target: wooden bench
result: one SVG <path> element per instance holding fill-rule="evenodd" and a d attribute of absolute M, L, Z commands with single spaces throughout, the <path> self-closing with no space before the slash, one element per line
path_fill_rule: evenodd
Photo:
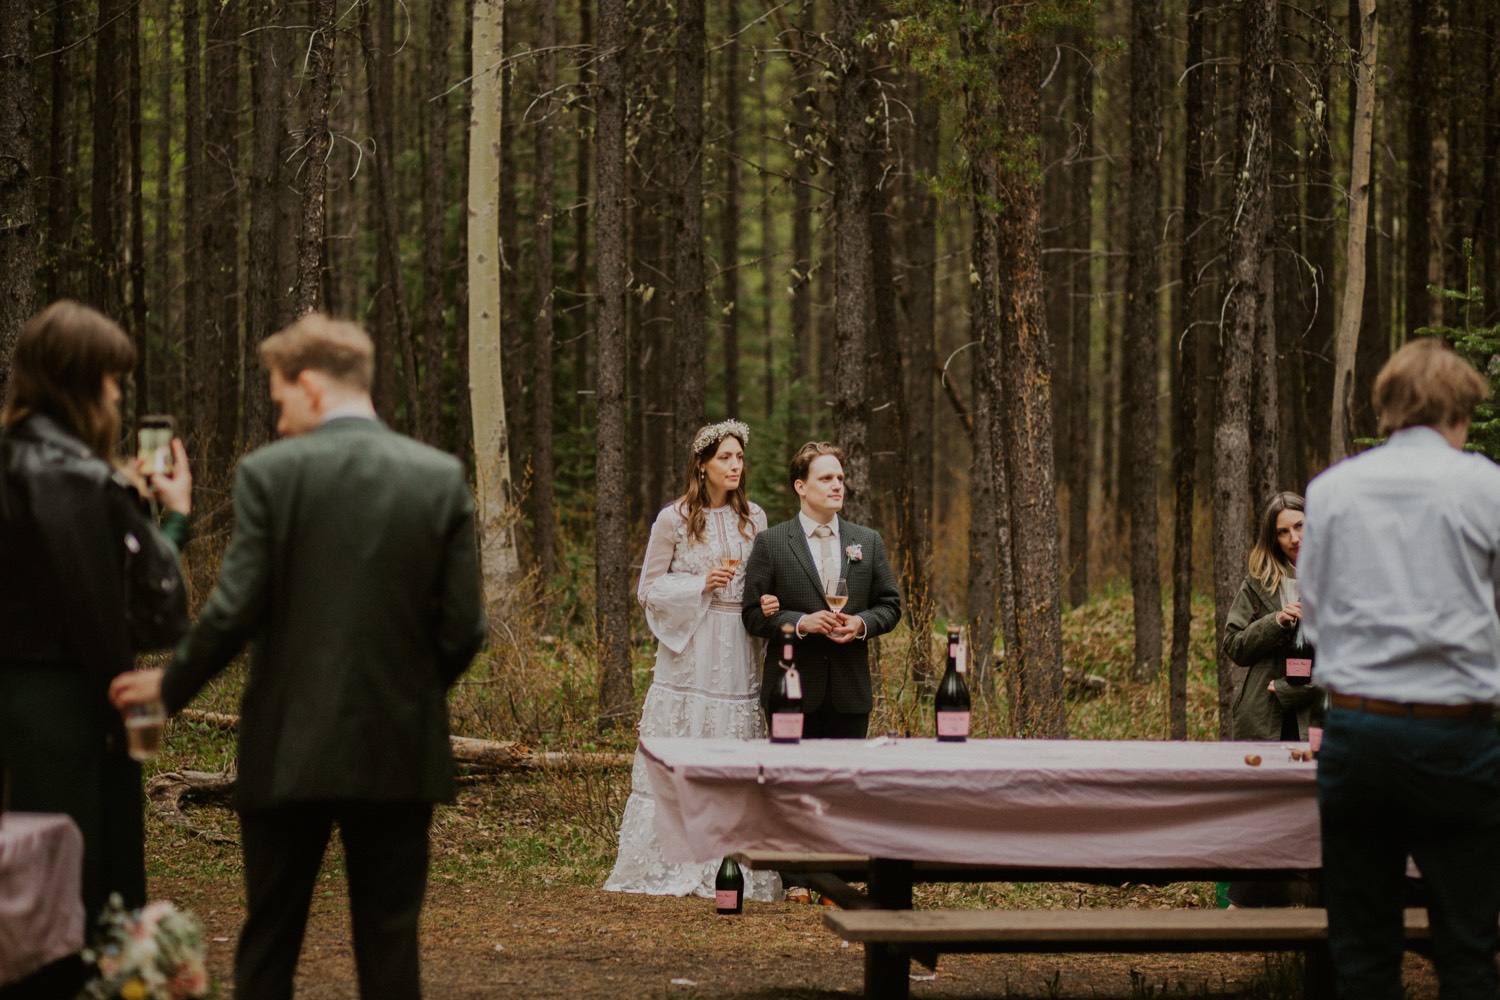
<path fill-rule="evenodd" d="M 1324 909 L 1271 908 L 1226 910 L 1169 909 L 1165 910 L 1098 909 L 1042 910 L 829 910 L 823 914 L 825 926 L 845 940 L 865 944 L 865 997 L 887 1000 L 909 996 L 909 958 L 914 958 L 933 969 L 941 953 L 1156 952 L 1302 951 L 1307 954 L 1305 996 L 1311 999 L 1332 995 L 1331 968 L 1326 955 L 1327 917 Z M 1405 910 L 1405 938 L 1409 947 L 1429 939 L 1427 912 L 1421 908 Z"/>

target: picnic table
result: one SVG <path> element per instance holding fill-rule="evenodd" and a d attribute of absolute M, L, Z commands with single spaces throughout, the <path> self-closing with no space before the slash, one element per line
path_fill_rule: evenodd
<path fill-rule="evenodd" d="M 0 987 L 16 984 L 54 962 L 76 953 L 84 943 L 85 915 L 80 893 L 84 841 L 75 823 L 65 814 L 6 812 L 0 815 Z"/>
<path fill-rule="evenodd" d="M 847 909 L 826 915 L 831 928 L 866 945 L 866 991 L 869 996 L 906 997 L 910 956 L 933 962 L 939 952 L 987 950 L 1167 950 L 1316 947 L 1327 935 L 1321 911 L 1294 916 L 1198 911 L 1187 919 L 1199 930 L 1136 911 L 1061 917 L 911 912 L 913 883 L 920 881 L 1172 881 L 1284 876 L 1320 866 L 1315 764 L 1293 758 L 1286 743 L 1027 740 L 973 740 L 957 744 L 925 739 L 819 740 L 789 746 L 753 741 L 642 737 L 640 747 L 657 803 L 657 830 L 667 859 L 700 862 L 736 854 L 754 865 L 831 871 L 834 897 Z M 838 883 L 866 880 L 867 893 L 845 892 Z"/>

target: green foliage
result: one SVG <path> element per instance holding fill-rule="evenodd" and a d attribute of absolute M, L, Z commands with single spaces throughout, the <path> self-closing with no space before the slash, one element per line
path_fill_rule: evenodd
<path fill-rule="evenodd" d="M 1476 280 L 1476 267 L 1473 239 L 1464 238 L 1462 248 L 1466 277 L 1466 288 L 1462 292 L 1429 284 L 1428 291 L 1458 309 L 1461 319 L 1461 326 L 1440 325 L 1420 328 L 1415 331 L 1418 335 L 1441 336 L 1449 341 L 1457 352 L 1469 360 L 1490 381 L 1490 395 L 1477 409 L 1469 433 L 1470 448 L 1484 454 L 1492 460 L 1500 461 L 1500 325 L 1475 326 L 1474 317 L 1483 313 L 1484 299 L 1483 292 Z"/>

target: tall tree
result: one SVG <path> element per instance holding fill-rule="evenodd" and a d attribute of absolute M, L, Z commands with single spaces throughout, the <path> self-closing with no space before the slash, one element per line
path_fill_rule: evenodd
<path fill-rule="evenodd" d="M 996 28 L 1004 43 L 994 77 L 1000 108 L 1002 154 L 998 157 L 997 190 L 1000 211 L 997 230 L 1000 347 L 1004 359 L 1002 378 L 1009 535 L 1013 548 L 1017 646 L 1007 657 L 1013 728 L 1025 736 L 1060 737 L 1066 734 L 1066 710 L 1063 698 L 1060 569 L 1050 378 L 1052 350 L 1046 326 L 1041 284 L 1040 173 L 1035 137 L 1040 134 L 1040 91 L 1043 69 L 1041 44 L 1034 9 L 1024 0 L 1007 0 L 998 7 Z"/>
<path fill-rule="evenodd" d="M 282 142 L 288 130 L 289 85 L 293 50 L 291 34 L 285 23 L 284 0 L 264 0 L 255 7 L 257 29 L 252 36 L 256 57 L 252 73 L 255 101 L 249 198 L 250 218 L 247 261 L 246 322 L 243 368 L 248 374 L 257 371 L 256 351 L 260 341 L 281 327 L 287 319 L 286 247 L 290 234 L 282 231 L 285 220 L 280 205 L 289 186 L 282 177 Z M 268 441 L 273 424 L 268 388 L 264 379 L 247 377 L 244 388 L 244 449 L 254 448 Z"/>
<path fill-rule="evenodd" d="M 1240 68 L 1240 117 L 1238 127 L 1237 172 L 1229 233 L 1229 285 L 1222 313 L 1222 350 L 1214 462 L 1214 543 L 1216 635 L 1222 635 L 1230 603 L 1245 571 L 1251 522 L 1249 488 L 1251 366 L 1257 330 L 1265 304 L 1263 263 L 1271 215 L 1270 190 L 1270 133 L 1271 67 L 1275 52 L 1277 23 L 1277 0 L 1247 0 L 1244 6 L 1244 37 L 1247 41 Z M 1221 738 L 1230 737 L 1230 708 L 1235 684 L 1230 661 L 1221 654 L 1218 669 Z"/>
<path fill-rule="evenodd" d="M 553 238 L 556 209 L 554 194 L 553 92 L 555 88 L 556 0 L 540 0 L 538 8 L 537 98 L 533 105 L 536 118 L 534 137 L 535 188 L 534 201 L 536 221 L 533 259 L 534 321 L 533 325 L 532 432 L 533 477 L 531 485 L 534 553 L 541 583 L 548 586 L 555 570 L 553 406 L 554 304 Z"/>
<path fill-rule="evenodd" d="M 723 95 L 725 122 L 722 159 L 724 200 L 721 221 L 720 275 L 721 279 L 721 324 L 723 336 L 725 415 L 736 416 L 740 413 L 739 338 L 740 320 L 739 297 L 739 219 L 740 215 L 739 136 L 741 127 L 740 66 L 740 17 L 738 0 L 725 0 L 727 38 L 724 46 Z"/>
<path fill-rule="evenodd" d="M 675 415 L 672 454 L 684 453 L 698 427 L 703 423 L 706 407 L 706 337 L 704 304 L 703 219 L 702 167 L 705 48 L 704 0 L 677 0 L 677 17 L 672 141 L 674 177 L 672 200 L 672 314 L 676 376 L 674 399 Z"/>
<path fill-rule="evenodd" d="M 326 227 L 327 162 L 332 138 L 328 123 L 329 107 L 333 81 L 335 42 L 335 0 L 313 0 L 311 34 L 306 51 L 306 71 L 310 92 L 308 119 L 304 135 L 306 150 L 301 173 L 303 180 L 301 217 L 297 241 L 297 277 L 293 298 L 293 313 L 299 316 L 318 308 L 321 292 L 324 235 Z"/>
<path fill-rule="evenodd" d="M 520 564 L 515 539 L 509 440 L 505 414 L 501 346 L 501 274 L 498 217 L 501 126 L 500 111 L 500 77 L 503 71 L 503 32 L 501 28 L 501 0 L 476 0 L 472 17 L 472 105 L 470 127 L 472 138 L 468 167 L 468 283 L 470 398 L 472 412 L 480 560 L 487 606 L 493 613 L 505 598 Z"/>
<path fill-rule="evenodd" d="M 1378 30 L 1376 0 L 1358 0 L 1357 57 L 1354 74 L 1356 98 L 1352 119 L 1351 168 L 1348 201 L 1347 261 L 1337 340 L 1329 457 L 1330 464 L 1348 455 L 1352 448 L 1354 380 L 1366 291 L 1366 269 L 1371 183 L 1371 159 L 1373 147 Z"/>
<path fill-rule="evenodd" d="M 1159 153 L 1161 138 L 1161 63 L 1159 45 L 1163 14 L 1161 0 L 1131 0 L 1129 257 L 1127 279 L 1122 425 L 1131 429 L 1122 438 L 1130 473 L 1121 484 L 1130 509 L 1130 557 L 1135 643 L 1131 675 L 1136 680 L 1148 680 L 1159 673 L 1162 655 L 1161 591 L 1157 531 L 1157 384 L 1159 367 L 1157 223 L 1160 192 Z"/>
<path fill-rule="evenodd" d="M 47 243 L 38 262 L 41 273 L 41 292 L 46 302 L 62 297 L 63 289 L 75 288 L 73 253 L 76 191 L 75 174 L 77 161 L 74 113 L 75 93 L 73 22 L 77 15 L 75 5 L 59 3 L 52 6 L 52 26 L 49 83 L 48 157 L 44 167 L 46 172 L 45 227 Z M 32 50 L 30 30 L 22 34 L 6 36 L 25 41 L 28 56 Z M 21 96 L 21 91 L 5 91 Z"/>
<path fill-rule="evenodd" d="M 422 198 L 422 237 L 423 241 L 421 339 L 423 350 L 420 368 L 422 396 L 425 402 L 422 438 L 432 443 L 443 439 L 444 384 L 443 369 L 447 343 L 445 276 L 448 249 L 446 218 L 448 204 L 448 106 L 450 26 L 450 0 L 430 0 L 424 82 L 425 165 Z"/>
<path fill-rule="evenodd" d="M 33 311 L 36 272 L 36 230 L 33 159 L 33 71 L 31 45 L 32 6 L 24 0 L 3 0 L 0 4 L 0 399 L 6 398 L 16 337 Z"/>
<path fill-rule="evenodd" d="M 596 537 L 595 622 L 600 662 L 600 724 L 603 729 L 627 724 L 634 710 L 629 641 L 629 574 L 627 549 L 625 369 L 625 290 L 626 198 L 625 71 L 629 22 L 625 0 L 599 0 L 595 101 L 597 128 L 597 178 L 596 241 L 598 295 L 596 401 L 597 417 L 595 515 Z"/>
<path fill-rule="evenodd" d="M 409 430 L 419 435 L 424 425 L 422 396 L 400 250 L 398 214 L 396 204 L 396 162 L 392 120 L 393 106 L 394 4 L 361 2 L 360 23 L 364 47 L 370 122 L 375 139 L 374 174 L 376 189 L 378 295 L 386 301 L 386 313 L 394 323 L 394 341 L 400 356 L 401 385 L 405 396 L 405 422 Z M 386 357 L 378 363 L 393 366 L 397 359 Z"/>
<path fill-rule="evenodd" d="M 872 507 L 868 433 L 870 410 L 867 385 L 869 309 L 872 297 L 870 221 L 871 187 L 867 163 L 871 148 L 872 86 L 862 39 L 867 29 L 867 0 L 837 0 L 833 36 L 836 101 L 833 137 L 836 301 L 834 366 L 834 422 L 846 459 L 847 489 L 845 507 L 851 522 L 868 522 Z"/>
<path fill-rule="evenodd" d="M 1089 508 L 1092 461 L 1090 409 L 1091 391 L 1090 355 L 1091 351 L 1093 176 L 1095 124 L 1093 120 L 1094 84 L 1093 50 L 1086 32 L 1073 32 L 1081 65 L 1076 75 L 1074 105 L 1077 123 L 1076 151 L 1069 171 L 1071 179 L 1069 241 L 1071 265 L 1069 272 L 1071 378 L 1069 470 L 1066 478 L 1069 484 L 1068 536 L 1068 600 L 1074 607 L 1086 602 L 1089 592 Z"/>
<path fill-rule="evenodd" d="M 1408 330 L 1424 324 L 1431 299 L 1426 289 L 1431 226 L 1431 213 L 1434 127 L 1433 120 L 1434 109 L 1429 102 L 1428 91 L 1434 72 L 1433 34 L 1429 27 L 1429 19 L 1434 5 L 1432 0 L 1415 0 L 1409 6 L 1407 29 L 1407 48 L 1403 84 L 1406 115 L 1407 176 L 1404 219 L 1405 243 L 1404 321 Z"/>

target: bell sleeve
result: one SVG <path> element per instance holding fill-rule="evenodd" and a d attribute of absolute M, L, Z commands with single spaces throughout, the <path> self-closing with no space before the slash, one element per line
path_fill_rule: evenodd
<path fill-rule="evenodd" d="M 653 525 L 642 567 L 637 597 L 644 610 L 648 625 L 659 642 L 675 653 L 683 652 L 708 611 L 711 597 L 704 590 L 705 575 L 671 571 L 679 531 L 684 519 L 674 506 L 669 506 L 660 513 Z"/>

